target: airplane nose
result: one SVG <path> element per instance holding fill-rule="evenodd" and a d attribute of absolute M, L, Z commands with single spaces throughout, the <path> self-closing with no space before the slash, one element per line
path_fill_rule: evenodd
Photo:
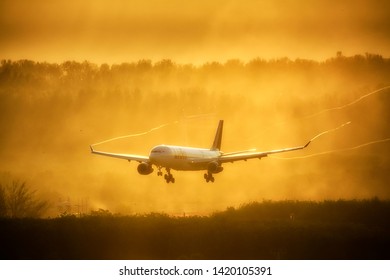
<path fill-rule="evenodd" d="M 168 148 L 164 146 L 157 146 L 153 148 L 150 153 L 149 158 L 153 163 L 155 163 L 159 164 L 163 158 L 170 154 L 170 152 Z"/>

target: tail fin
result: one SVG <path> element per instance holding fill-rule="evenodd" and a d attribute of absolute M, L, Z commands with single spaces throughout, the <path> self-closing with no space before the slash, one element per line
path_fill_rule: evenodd
<path fill-rule="evenodd" d="M 221 146 L 222 135 L 223 129 L 223 120 L 220 120 L 219 123 L 214 140 L 213 144 L 210 150 L 220 150 Z"/>

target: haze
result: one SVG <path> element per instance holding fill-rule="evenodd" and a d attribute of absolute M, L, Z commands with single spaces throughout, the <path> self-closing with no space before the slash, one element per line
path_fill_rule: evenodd
<path fill-rule="evenodd" d="M 22 180 L 51 202 L 50 216 L 58 215 L 66 202 L 89 210 L 101 208 L 123 213 L 166 212 L 170 214 L 205 214 L 254 201 L 269 200 L 306 200 L 379 198 L 390 199 L 388 184 L 390 177 L 389 140 L 355 149 L 304 158 L 294 158 L 325 152 L 352 148 L 373 141 L 389 139 L 389 117 L 390 37 L 390 9 L 388 1 L 322 1 L 309 5 L 304 1 L 190 1 L 54 1 L 19 1 L 0 1 L 0 55 L 3 59 L 0 71 L 0 168 L 2 180 Z M 219 118 L 226 120 L 221 149 L 226 152 L 254 148 L 265 150 L 302 145 L 316 135 L 350 121 L 350 125 L 318 138 L 306 150 L 280 156 L 293 159 L 268 158 L 224 165 L 225 171 L 215 176 L 216 184 L 205 184 L 202 172 L 173 172 L 177 183 L 168 185 L 157 175 L 142 176 L 137 173 L 137 164 L 115 159 L 90 155 L 89 145 L 115 137 L 140 133 L 165 124 L 164 128 L 139 136 L 126 138 L 99 145 L 99 150 L 147 155 L 153 146 L 163 144 L 210 147 Z M 325 109 L 339 107 L 381 88 L 382 90 L 350 106 L 317 114 Z"/>
<path fill-rule="evenodd" d="M 119 63 L 143 59 L 151 59 L 155 61 L 168 58 L 180 63 L 200 64 L 214 60 L 223 62 L 229 59 L 236 58 L 247 61 L 256 57 L 267 59 L 283 57 L 325 60 L 339 51 L 349 55 L 361 53 L 379 53 L 385 56 L 390 56 L 390 2 L 384 0 L 310 1 L 247 1 L 189 1 L 167 0 L 136 1 L 116 0 L 111 1 L 43 0 L 26 1 L 22 0 L 2 0 L 0 5 L 0 56 L 7 59 L 30 59 L 39 61 L 62 62 L 67 60 L 90 61 L 97 63 Z"/>

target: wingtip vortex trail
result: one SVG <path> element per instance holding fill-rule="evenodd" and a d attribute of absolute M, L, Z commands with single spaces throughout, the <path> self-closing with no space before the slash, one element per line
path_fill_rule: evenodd
<path fill-rule="evenodd" d="M 327 134 L 331 132 L 333 132 L 345 126 L 350 124 L 351 122 L 352 121 L 347 121 L 349 122 L 344 123 L 337 127 L 326 131 L 322 132 L 318 134 L 310 140 L 310 142 L 314 141 L 316 139 L 325 134 Z"/>

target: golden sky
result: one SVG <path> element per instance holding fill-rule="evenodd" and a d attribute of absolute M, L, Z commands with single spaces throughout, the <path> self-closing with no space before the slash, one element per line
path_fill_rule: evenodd
<path fill-rule="evenodd" d="M 386 57 L 390 57 L 390 2 L 385 0 L 310 1 L 294 0 L 253 1 L 245 0 L 236 1 L 208 0 L 187 1 L 171 0 L 164 1 L 154 0 L 143 1 L 137 0 L 0 0 L 0 58 L 13 60 L 24 59 L 53 62 L 69 60 L 115 63 L 138 60 L 146 58 L 155 61 L 168 58 L 181 63 L 202 63 L 213 60 L 224 61 L 228 59 L 237 58 L 245 61 L 257 57 L 268 59 L 287 56 L 291 58 L 303 58 L 323 60 L 335 55 L 338 50 L 347 55 L 370 53 L 380 54 Z"/>

